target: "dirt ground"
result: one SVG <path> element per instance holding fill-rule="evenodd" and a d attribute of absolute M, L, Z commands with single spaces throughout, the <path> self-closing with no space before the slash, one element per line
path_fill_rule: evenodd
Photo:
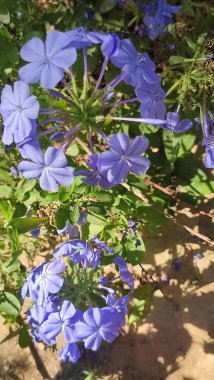
<path fill-rule="evenodd" d="M 207 245 L 202 244 L 198 240 L 174 225 L 168 224 L 163 229 L 159 236 L 146 232 L 145 237 L 147 252 L 143 265 L 155 277 L 162 278 L 167 275 L 170 282 L 162 284 L 166 298 L 159 290 L 155 291 L 151 309 L 137 329 L 126 327 L 125 332 L 111 345 L 106 345 L 97 353 L 89 353 L 86 359 L 88 366 L 95 365 L 98 369 L 97 379 L 112 380 L 214 380 L 214 374 L 214 272 L 214 250 Z M 2 324 L 4 319 L 0 319 L 1 342 L 0 347 L 0 380 L 40 380 L 44 378 L 37 370 L 29 348 L 23 349 L 19 348 L 17 336 L 5 341 L 4 340 L 8 334 L 8 327 Z M 46 366 L 50 379 L 60 380 L 64 379 L 77 380 L 79 376 L 74 366 L 66 366 L 61 367 L 58 361 L 58 352 L 46 351 L 40 343 L 37 347 L 38 352 Z M 191 215 L 186 208 L 179 217 L 179 221 L 212 238 L 212 224 L 207 217 L 203 216 L 199 218 Z M 199 252 L 203 254 L 203 258 L 198 261 L 199 274 L 198 279 L 193 265 L 194 254 Z M 181 262 L 181 267 L 179 271 L 174 271 L 172 267 L 172 260 L 178 257 Z M 81 361 L 80 366 L 84 366 L 86 361 Z"/>

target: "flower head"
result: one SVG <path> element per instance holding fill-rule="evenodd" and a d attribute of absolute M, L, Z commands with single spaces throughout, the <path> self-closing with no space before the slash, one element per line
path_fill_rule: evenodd
<path fill-rule="evenodd" d="M 22 298 L 29 294 L 31 301 L 36 301 L 39 305 L 43 305 L 44 301 L 47 300 L 49 295 L 58 293 L 62 286 L 64 282 L 63 277 L 59 275 L 64 271 L 65 265 L 63 261 L 59 258 L 58 258 L 51 262 L 46 262 L 33 270 L 27 278 L 21 292 Z"/>
<path fill-rule="evenodd" d="M 181 121 L 179 116 L 178 113 L 174 112 L 168 112 L 166 116 L 166 123 L 164 124 L 160 124 L 161 128 L 177 133 L 182 133 L 192 128 L 193 124 L 189 119 L 185 119 Z"/>
<path fill-rule="evenodd" d="M 42 334 L 46 340 L 53 340 L 62 332 L 64 337 L 67 342 L 75 342 L 76 340 L 74 334 L 74 329 L 75 323 L 81 319 L 82 313 L 78 310 L 75 307 L 71 302 L 67 301 L 63 301 L 59 311 L 56 311 L 49 314 L 47 319 L 42 325 L 40 330 Z"/>
<path fill-rule="evenodd" d="M 95 267 L 99 265 L 100 265 L 100 254 L 98 251 L 97 253 L 93 251 L 89 244 L 85 241 L 77 239 L 75 239 L 68 242 L 62 244 L 55 250 L 54 255 L 56 257 L 63 256 L 67 256 L 69 255 L 71 259 L 74 263 L 81 263 L 83 267 Z"/>
<path fill-rule="evenodd" d="M 82 181 L 92 186 L 97 185 L 106 190 L 110 189 L 113 185 L 107 179 L 104 173 L 100 172 L 97 166 L 99 156 L 96 154 L 92 154 L 92 155 L 88 157 L 88 161 L 87 164 L 90 169 L 92 169 L 91 171 L 87 170 L 82 170 L 78 172 L 78 175 L 82 175 L 86 177 L 87 178 L 82 178 Z"/>
<path fill-rule="evenodd" d="M 109 182 L 115 185 L 121 183 L 125 182 L 127 176 L 129 171 L 135 174 L 140 175 L 144 174 L 148 169 L 150 165 L 150 161 L 146 158 L 140 155 L 147 149 L 149 144 L 148 139 L 143 136 L 136 136 L 131 143 L 127 134 L 123 133 L 116 133 L 109 139 L 109 143 L 110 151 L 101 153 L 98 159 L 97 166 L 100 173 L 105 176 Z"/>
<path fill-rule="evenodd" d="M 162 88 L 161 88 L 160 84 L 157 84 L 151 85 L 146 82 L 143 83 L 142 87 L 136 89 L 136 94 L 141 103 L 140 110 L 140 111 L 142 118 L 148 118 L 146 117 L 153 118 L 164 119 L 166 111 L 166 107 L 164 103 L 164 98 L 165 100 L 166 95 Z"/>
<path fill-rule="evenodd" d="M 74 363 L 76 363 L 78 359 L 79 359 L 81 355 L 78 347 L 76 343 L 69 343 L 64 347 L 63 347 L 59 354 L 59 357 L 60 361 L 64 362 L 66 361 Z"/>
<path fill-rule="evenodd" d="M 67 186 L 71 185 L 73 181 L 73 168 L 68 166 L 67 165 L 67 160 L 65 154 L 60 150 L 53 147 L 49 147 L 45 153 L 42 152 L 40 148 L 38 149 L 34 146 L 29 145 L 25 145 L 25 153 L 27 153 L 27 157 L 32 161 L 23 161 L 19 164 L 18 169 L 22 173 L 24 177 L 28 179 L 39 178 L 41 188 L 47 191 L 57 192 L 58 188 L 58 184 L 63 184 L 61 185 Z"/>
<path fill-rule="evenodd" d="M 69 42 L 69 46 L 76 47 L 74 48 L 78 49 L 89 46 L 89 47 L 94 45 L 92 44 L 95 44 L 102 43 L 106 37 L 105 33 L 101 32 L 92 32 L 88 31 L 82 27 L 77 28 L 69 31 L 65 33 L 67 38 Z"/>
<path fill-rule="evenodd" d="M 35 97 L 30 95 L 30 90 L 29 86 L 25 83 L 21 81 L 16 81 L 14 84 L 14 89 L 9 85 L 5 86 L 2 92 L 1 100 L 0 111 L 2 115 L 4 124 L 4 131 L 2 140 L 4 144 L 9 145 L 14 141 L 18 143 L 25 139 L 25 138 L 29 136 L 33 129 L 33 121 L 37 118 L 39 111 L 39 103 Z"/>
<path fill-rule="evenodd" d="M 71 47 L 67 47 L 68 43 L 69 43 L 68 36 L 64 33 L 56 31 L 52 31 L 47 34 L 45 43 L 40 39 L 36 37 L 29 40 L 22 48 L 20 54 L 22 59 L 30 63 L 21 68 L 19 71 L 20 78 L 25 82 L 32 84 L 41 81 L 41 86 L 48 89 L 54 88 L 64 76 L 64 69 L 71 67 L 76 60 L 77 56 L 76 50 Z"/>
<path fill-rule="evenodd" d="M 130 84 L 139 87 L 141 83 L 145 81 L 150 84 L 160 83 L 160 78 L 155 72 L 155 64 L 151 60 L 147 53 L 138 53 L 131 41 L 127 40 L 120 40 L 120 47 L 111 58 L 112 63 L 118 68 L 122 68 L 126 75 L 124 80 Z"/>
<path fill-rule="evenodd" d="M 84 312 L 83 316 L 83 320 L 75 324 L 75 335 L 78 340 L 83 340 L 84 342 L 85 348 L 90 349 L 94 351 L 97 351 L 103 339 L 108 342 L 112 342 L 119 334 L 119 327 L 115 321 L 114 314 L 112 313 L 110 308 L 106 307 L 107 308 L 91 308 Z"/>
<path fill-rule="evenodd" d="M 114 263 L 118 266 L 120 275 L 122 281 L 128 284 L 129 287 L 131 292 L 135 291 L 134 290 L 134 280 L 131 275 L 129 271 L 125 260 L 123 256 L 118 256 L 114 259 Z"/>

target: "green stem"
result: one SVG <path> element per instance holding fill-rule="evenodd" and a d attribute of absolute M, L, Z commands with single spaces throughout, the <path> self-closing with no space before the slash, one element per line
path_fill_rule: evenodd
<path fill-rule="evenodd" d="M 173 86 L 171 86 L 171 88 L 167 91 L 166 95 L 168 96 L 170 94 L 178 87 L 181 82 L 183 78 L 181 77 L 180 79 L 173 84 Z"/>

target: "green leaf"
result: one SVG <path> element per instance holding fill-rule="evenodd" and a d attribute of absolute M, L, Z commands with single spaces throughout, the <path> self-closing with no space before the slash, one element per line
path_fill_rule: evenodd
<path fill-rule="evenodd" d="M 24 234 L 37 228 L 42 224 L 43 224 L 47 223 L 49 219 L 47 217 L 43 218 L 31 217 L 29 218 L 15 218 L 11 220 L 10 225 L 15 228 L 16 228 L 19 234 Z"/>
<path fill-rule="evenodd" d="M 31 192 L 34 187 L 36 183 L 36 179 L 28 180 L 24 179 L 19 182 L 17 189 L 15 193 L 16 198 L 21 202 L 24 198 L 26 193 L 29 192 Z"/>
<path fill-rule="evenodd" d="M 191 184 L 187 186 L 180 186 L 178 187 L 179 191 L 183 191 L 191 194 L 191 193 L 197 196 L 207 195 L 210 194 L 214 193 L 214 181 L 203 181 L 199 182 L 197 181 L 195 182 L 191 182 Z"/>
<path fill-rule="evenodd" d="M 109 203 L 113 203 L 114 197 L 112 194 L 106 193 L 108 194 L 104 193 L 97 193 L 95 194 L 94 195 L 94 196 L 96 199 L 97 200 L 101 203 L 105 203 L 107 204 Z"/>
<path fill-rule="evenodd" d="M 66 223 L 69 218 L 70 214 L 70 210 L 69 205 L 61 205 L 56 214 L 55 221 L 57 229 L 63 229 L 65 227 Z"/>
<path fill-rule="evenodd" d="M 10 185 L 14 185 L 14 181 L 10 175 L 9 171 L 7 170 L 1 169 L 0 172 L 0 183 L 4 183 Z"/>
<path fill-rule="evenodd" d="M 96 215 L 88 214 L 87 221 L 91 224 L 102 226 L 105 226 L 107 223 L 105 219 L 100 216 Z"/>
<path fill-rule="evenodd" d="M 20 329 L 18 342 L 20 347 L 23 348 L 24 348 L 28 347 L 31 342 L 31 338 L 30 337 L 27 329 L 26 326 L 24 326 Z"/>
<path fill-rule="evenodd" d="M 18 316 L 19 312 L 20 312 L 21 306 L 20 302 L 17 297 L 13 294 L 9 292 L 4 291 L 0 293 L 0 313 L 7 316 Z"/>
<path fill-rule="evenodd" d="M 15 255 L 14 253 L 12 260 L 10 259 L 3 263 L 2 266 L 2 271 L 6 273 L 18 272 L 16 271 L 18 271 L 20 267 L 20 263 L 18 259 L 17 259 L 19 255 L 17 252 Z"/>
<path fill-rule="evenodd" d="M 102 0 L 98 2 L 98 5 L 100 13 L 106 13 L 110 11 L 115 7 L 116 3 L 116 2 L 111 1 L 107 0 Z"/>
<path fill-rule="evenodd" d="M 71 156 L 74 157 L 78 155 L 79 153 L 79 149 L 77 145 L 78 144 L 72 144 L 66 152 L 66 154 Z"/>
<path fill-rule="evenodd" d="M 143 318 L 145 306 L 146 304 L 146 300 L 144 300 L 134 299 L 133 302 L 134 302 L 134 306 L 132 307 L 131 312 L 128 319 L 128 323 L 131 324 L 138 322 Z"/>
<path fill-rule="evenodd" d="M 167 131 L 163 131 L 163 136 L 164 148 L 166 156 L 170 164 L 174 164 L 178 156 L 180 145 L 178 139 L 175 137 L 173 132 Z"/>
<path fill-rule="evenodd" d="M 74 207 L 70 210 L 69 217 L 69 222 L 72 224 L 77 224 L 77 223 L 79 219 L 80 214 L 79 209 L 76 205 L 75 207 Z"/>
<path fill-rule="evenodd" d="M 123 255 L 126 259 L 127 262 L 133 265 L 136 265 L 142 262 L 145 252 L 145 246 L 143 240 L 140 238 L 137 239 L 140 245 L 136 247 L 136 239 L 132 238 L 127 242 L 125 243 L 123 251 Z"/>
<path fill-rule="evenodd" d="M 0 5 L 0 23 L 7 24 L 11 23 L 10 22 L 10 14 L 7 8 L 1 7 Z"/>
<path fill-rule="evenodd" d="M 169 59 L 169 64 L 172 65 L 180 64 L 185 62 L 186 58 L 181 56 L 171 56 Z"/>
<path fill-rule="evenodd" d="M 12 190 L 11 186 L 4 185 L 0 185 L 0 198 L 3 198 L 8 199 L 13 197 L 13 188 Z M 1 168 L 0 171 L 1 173 Z"/>
<path fill-rule="evenodd" d="M 8 222 L 11 220 L 13 213 L 11 205 L 9 201 L 2 199 L 0 199 L 0 211 L 2 214 L 5 220 Z"/>
<path fill-rule="evenodd" d="M 8 234 L 9 238 L 10 248 L 12 253 L 17 253 L 17 254 L 21 252 L 22 251 L 22 247 L 21 246 L 17 229 L 14 228 L 10 226 L 7 229 Z"/>
<path fill-rule="evenodd" d="M 183 154 L 188 154 L 193 146 L 195 142 L 196 138 L 197 137 L 191 134 L 186 133 L 175 137 L 175 140 L 176 138 L 179 145 L 179 148 L 178 157 L 185 155 Z"/>

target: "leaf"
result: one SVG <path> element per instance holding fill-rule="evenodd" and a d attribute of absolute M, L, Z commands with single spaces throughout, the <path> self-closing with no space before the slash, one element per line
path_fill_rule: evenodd
<path fill-rule="evenodd" d="M 113 203 L 114 198 L 113 195 L 105 192 L 106 193 L 100 193 L 94 194 L 94 196 L 96 199 L 97 200 L 101 203 Z"/>
<path fill-rule="evenodd" d="M 2 214 L 5 220 L 8 222 L 11 220 L 13 212 L 12 209 L 10 202 L 6 200 L 2 199 L 0 199 L 0 211 Z"/>
<path fill-rule="evenodd" d="M 10 226 L 7 229 L 8 234 L 9 238 L 10 247 L 12 254 L 15 253 L 19 254 L 22 250 L 17 229 L 14 228 Z"/>
<path fill-rule="evenodd" d="M 18 272 L 18 271 L 20 267 L 20 263 L 18 259 L 17 258 L 19 254 L 17 252 L 15 255 L 14 253 L 12 260 L 10 259 L 3 263 L 2 266 L 2 271 L 6 273 Z"/>
<path fill-rule="evenodd" d="M 169 131 L 163 131 L 163 136 L 164 148 L 166 156 L 169 162 L 173 165 L 176 160 L 177 159 L 180 147 L 179 141 L 178 141 L 174 135 L 174 133 Z"/>
<path fill-rule="evenodd" d="M 191 134 L 186 133 L 175 137 L 176 138 L 179 145 L 179 148 L 178 157 L 185 155 L 183 154 L 188 154 L 193 146 L 195 142 L 196 138 L 197 137 Z"/>
<path fill-rule="evenodd" d="M 79 209 L 76 205 L 75 207 L 74 207 L 70 210 L 69 217 L 69 222 L 72 224 L 77 224 L 77 223 L 79 219 L 80 214 Z"/>
<path fill-rule="evenodd" d="M 5 291 L 0 293 L 0 313 L 7 316 L 18 316 L 19 313 L 21 308 L 21 305 L 17 297 L 13 294 Z"/>
<path fill-rule="evenodd" d="M 27 329 L 26 326 L 24 326 L 20 329 L 18 342 L 20 347 L 23 348 L 24 348 L 28 347 L 31 342 L 31 338 L 30 337 Z"/>
<path fill-rule="evenodd" d="M 55 221 L 57 229 L 61 229 L 60 230 L 64 228 L 68 219 L 69 219 L 70 212 L 69 205 L 61 205 L 57 212 L 55 217 Z"/>
<path fill-rule="evenodd" d="M 127 262 L 133 265 L 136 265 L 142 262 L 145 252 L 145 246 L 143 241 L 141 238 L 137 238 L 137 239 L 132 238 L 127 242 L 125 243 L 123 251 L 123 255 L 126 259 Z M 139 246 L 136 247 L 136 242 L 138 242 Z"/>
<path fill-rule="evenodd" d="M 1 182 L 9 185 L 14 185 L 14 181 L 10 175 L 8 171 L 9 170 L 5 170 L 1 169 L 0 172 L 0 184 Z"/>
<path fill-rule="evenodd" d="M 0 198 L 3 198 L 8 199 L 13 197 L 13 188 L 12 190 L 11 186 L 4 185 L 0 185 Z M 0 171 L 1 173 L 1 169 L 0 167 Z"/>
<path fill-rule="evenodd" d="M 146 300 L 144 300 L 134 299 L 134 305 L 131 309 L 131 311 L 128 319 L 128 323 L 131 324 L 135 323 L 142 319 L 142 318 L 144 314 L 144 309 L 146 304 Z"/>
<path fill-rule="evenodd" d="M 169 59 L 169 64 L 172 65 L 180 64 L 185 62 L 186 58 L 181 56 L 171 56 Z"/>
<path fill-rule="evenodd" d="M 106 13 L 110 11 L 115 7 L 116 3 L 117 2 L 106 0 L 100 0 L 98 4 L 100 13 Z"/>
<path fill-rule="evenodd" d="M 43 224 L 47 223 L 49 219 L 47 217 L 43 218 L 31 217 L 29 218 L 25 217 L 27 218 L 15 218 L 11 220 L 10 225 L 15 228 L 16 228 L 19 234 L 24 234 L 37 228 L 42 224 Z"/>
<path fill-rule="evenodd" d="M 26 193 L 31 191 L 34 187 L 36 183 L 36 179 L 30 180 L 29 180 L 24 179 L 19 182 L 17 189 L 15 193 L 16 198 L 21 202 L 24 198 Z"/>
<path fill-rule="evenodd" d="M 88 214 L 87 221 L 91 224 L 102 226 L 105 226 L 107 223 L 105 219 L 100 216 L 96 215 Z"/>
<path fill-rule="evenodd" d="M 191 193 L 197 196 L 206 195 L 214 193 L 214 181 L 203 181 L 199 182 L 197 181 L 195 182 L 191 182 L 191 184 L 187 186 L 180 186 L 178 187 L 179 191 L 183 191 L 191 194 Z"/>
<path fill-rule="evenodd" d="M 0 7 L 0 23 L 7 24 L 11 23 L 10 22 L 10 14 L 7 8 L 3 7 Z"/>

